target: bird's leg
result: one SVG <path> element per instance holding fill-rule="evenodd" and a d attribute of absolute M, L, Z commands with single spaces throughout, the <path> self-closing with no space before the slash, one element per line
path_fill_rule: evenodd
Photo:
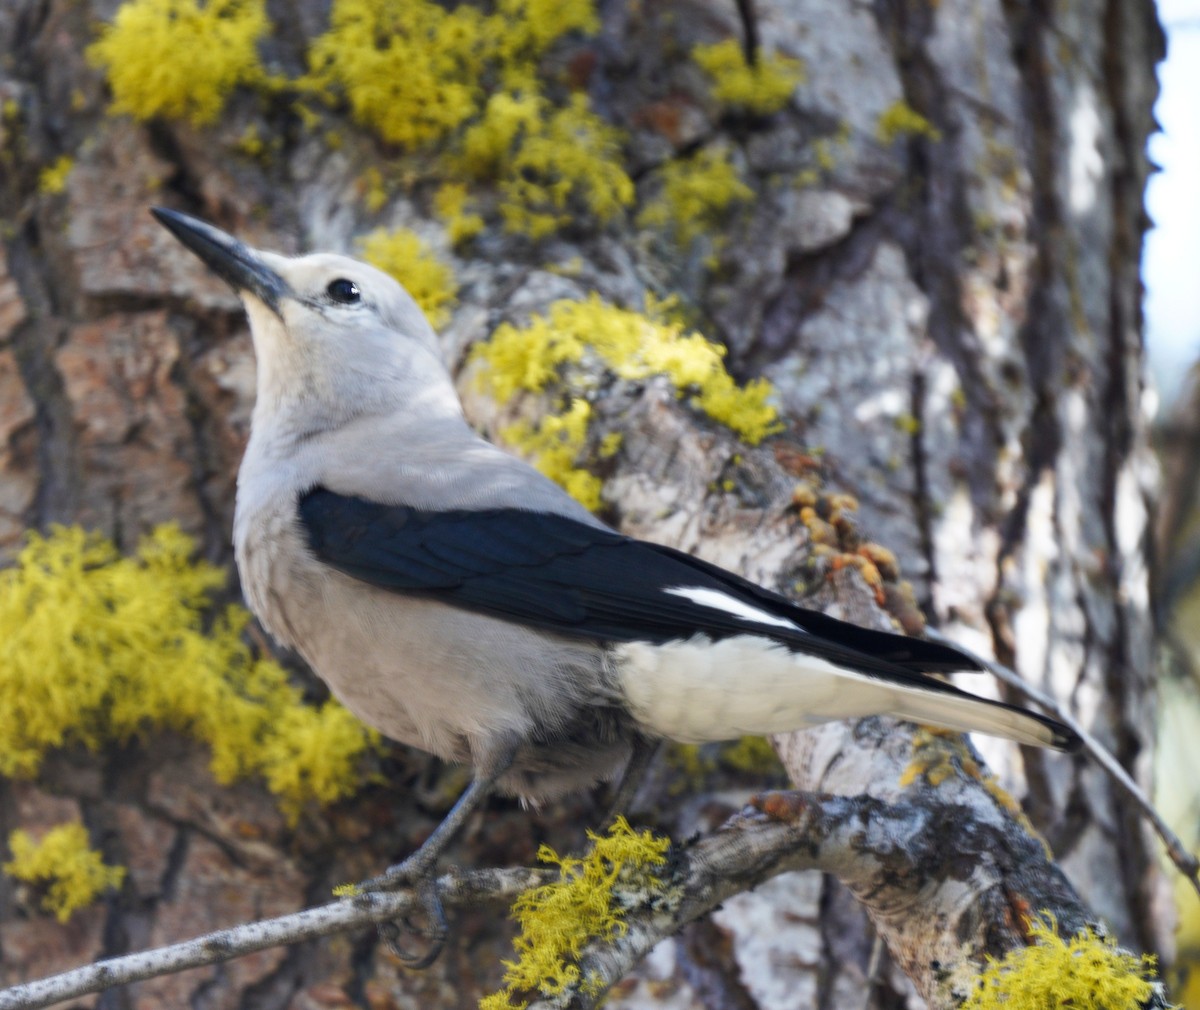
<path fill-rule="evenodd" d="M 363 882 L 360 886 L 365 890 L 393 890 L 431 876 L 438 858 L 470 814 L 487 798 L 498 775 L 494 774 L 486 776 L 477 775 L 442 821 L 417 850 L 402 861 L 390 867 L 382 874 Z"/>
<path fill-rule="evenodd" d="M 359 886 L 363 890 L 392 890 L 408 885 L 416 888 L 421 907 L 430 925 L 423 931 L 430 941 L 430 948 L 425 954 L 415 955 L 400 948 L 397 943 L 398 928 L 390 923 L 381 928 L 381 933 L 394 953 L 412 969 L 424 969 L 435 961 L 443 949 L 448 931 L 448 926 L 434 873 L 437 859 L 473 811 L 479 807 L 490 793 L 497 780 L 511 765 L 515 751 L 515 747 L 508 749 L 500 760 L 489 762 L 485 770 L 477 770 L 475 777 L 436 829 L 416 851 L 378 876 L 365 881 Z"/>
<path fill-rule="evenodd" d="M 661 741 L 649 739 L 639 734 L 634 737 L 631 755 L 613 797 L 603 824 L 606 827 L 612 824 L 618 816 L 627 814 L 645 778 L 646 773 L 661 747 Z"/>

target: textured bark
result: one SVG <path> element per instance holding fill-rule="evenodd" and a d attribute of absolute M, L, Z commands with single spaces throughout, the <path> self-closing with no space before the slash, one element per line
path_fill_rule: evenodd
<path fill-rule="evenodd" d="M 708 136 L 728 137 L 758 196 L 734 221 L 719 269 L 655 255 L 630 225 L 534 249 L 496 234 L 456 265 L 463 288 L 444 343 L 453 362 L 503 318 L 523 320 L 556 298 L 596 291 L 611 301 L 638 306 L 646 289 L 679 292 L 742 376 L 765 374 L 775 383 L 791 429 L 779 442 L 754 452 L 680 404 L 664 383 L 616 384 L 599 404 L 600 430 L 626 434 L 604 486 L 610 517 L 626 531 L 683 547 L 850 619 L 886 627 L 888 618 L 856 571 L 818 558 L 790 503 L 797 480 L 858 496 L 860 535 L 893 549 L 928 615 L 975 650 L 992 653 L 1059 698 L 1145 783 L 1152 751 L 1153 637 L 1147 570 L 1151 473 L 1142 408 L 1139 282 L 1144 150 L 1162 41 L 1150 1 L 892 0 L 757 0 L 760 44 L 804 58 L 809 73 L 788 110 L 762 123 L 722 119 L 681 59 L 693 43 L 741 33 L 736 3 L 606 3 L 591 86 L 598 109 L 630 130 L 629 164 L 643 171 Z M 354 236 L 379 223 L 407 223 L 440 242 L 440 231 L 402 191 L 376 216 L 362 208 L 359 177 L 389 155 L 347 124 L 340 151 L 254 96 L 240 95 L 213 129 L 106 118 L 103 79 L 81 56 L 96 19 L 112 17 L 114 0 L 14 0 L 0 6 L 0 105 L 20 111 L 0 121 L 0 548 L 11 555 L 23 529 L 67 520 L 103 529 L 128 548 L 151 525 L 172 518 L 200 538 L 206 556 L 228 564 L 234 477 L 253 399 L 253 359 L 239 305 L 147 216 L 149 203 L 171 204 L 276 250 L 352 249 Z M 223 790 L 209 779 L 204 755 L 176 739 L 115 754 L 58 756 L 35 783 L 0 782 L 0 835 L 81 815 L 110 858 L 132 868 L 120 895 L 61 926 L 33 912 L 9 879 L 0 875 L 0 983 L 326 900 L 331 884 L 366 876 L 411 848 L 445 808 L 449 787 L 421 758 L 388 758 L 388 784 L 290 830 L 254 784 Z M 914 990 L 888 963 L 868 979 L 873 934 L 883 936 L 924 997 L 945 1001 L 933 960 L 1004 950 L 1021 939 L 1003 913 L 1039 896 L 1005 868 L 970 882 L 949 863 L 932 873 L 921 912 L 864 907 L 828 878 L 785 876 L 663 944 L 615 993 L 610 1006 L 762 1007 L 901 1004 Z M 509 929 L 490 908 L 458 916 L 448 953 L 425 975 L 402 973 L 372 935 L 309 944 L 131 987 L 108 1005 L 469 1007 L 498 981 Z M 1132 947 L 1161 948 L 1152 853 L 1141 824 L 1088 762 L 980 741 L 981 750 L 1045 836 L 1083 899 Z M 1014 825 L 964 753 L 871 719 L 778 741 L 794 783 L 804 789 L 940 805 L 949 793 L 979 820 Z M 497 801 L 455 856 L 472 865 L 530 863 L 539 840 L 571 848 L 600 807 L 585 797 L 533 818 Z M 326 12 L 320 0 L 277 0 L 273 57 L 295 70 Z M 659 797 L 660 822 L 680 836 L 738 806 L 750 779 L 732 801 Z M 901 100 L 939 131 L 880 141 L 879 117 Z M 252 123 L 283 146 L 265 163 L 239 156 L 234 141 Z M 38 171 L 66 152 L 77 160 L 63 195 L 39 193 Z M 504 414 L 462 379 L 471 418 L 493 434 Z M 895 581 L 882 587 L 893 613 L 911 619 Z M 934 761 L 950 776 L 938 786 L 912 772 Z"/>

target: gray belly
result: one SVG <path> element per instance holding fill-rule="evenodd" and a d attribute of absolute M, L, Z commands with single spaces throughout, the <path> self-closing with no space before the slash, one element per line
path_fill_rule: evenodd
<path fill-rule="evenodd" d="M 482 615 L 469 615 L 436 601 L 382 590 L 318 565 L 299 543 L 295 531 L 282 522 L 269 538 L 251 538 L 238 545 L 238 562 L 248 601 L 266 628 L 281 643 L 297 650 L 343 704 L 365 722 L 389 737 L 453 761 L 488 768 L 514 743 L 519 744 L 515 764 L 499 783 L 500 789 L 535 801 L 614 777 L 628 757 L 632 726 L 613 684 L 605 650 L 595 644 L 543 633 Z"/>

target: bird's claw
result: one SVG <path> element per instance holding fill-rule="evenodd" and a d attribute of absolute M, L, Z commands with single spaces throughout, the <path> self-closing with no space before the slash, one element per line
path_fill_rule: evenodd
<path fill-rule="evenodd" d="M 420 859 L 418 853 L 386 869 L 382 874 L 364 881 L 359 886 L 362 891 L 394 891 L 406 886 L 417 886 L 426 881 L 432 881 L 434 868 L 432 861 Z"/>
<path fill-rule="evenodd" d="M 382 874 L 363 882 L 360 886 L 363 891 L 391 891 L 410 884 L 415 888 L 420 910 L 424 913 L 425 924 L 416 923 L 408 914 L 401 921 L 407 931 L 424 937 L 430 943 L 425 953 L 413 953 L 400 945 L 401 928 L 394 922 L 381 923 L 379 927 L 380 936 L 394 955 L 409 969 L 418 970 L 427 968 L 435 962 L 444 948 L 448 933 L 448 924 L 436 880 L 433 875 L 433 866 L 411 858 L 391 867 Z"/>

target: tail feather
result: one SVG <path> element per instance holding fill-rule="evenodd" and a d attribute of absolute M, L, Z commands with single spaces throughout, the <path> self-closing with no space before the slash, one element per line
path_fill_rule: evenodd
<path fill-rule="evenodd" d="M 885 714 L 959 731 L 979 731 L 1031 745 L 1071 750 L 1080 744 L 1074 732 L 1054 720 L 1001 702 L 978 698 L 944 682 L 899 669 L 895 678 L 880 673 L 865 673 L 837 665 L 822 657 L 791 651 L 786 646 L 753 634 L 712 641 L 705 636 L 661 645 L 629 643 L 615 647 L 616 668 L 627 705 L 640 724 L 651 733 L 689 744 L 725 740 L 745 734 L 770 734 L 795 730 L 830 721 Z"/>
<path fill-rule="evenodd" d="M 895 706 L 890 713 L 900 718 L 960 732 L 979 732 L 1012 740 L 1022 744 L 1072 751 L 1078 749 L 1080 742 L 1076 734 L 1064 725 L 1054 720 L 1005 703 L 975 697 L 964 692 L 930 691 L 909 689 L 897 692 Z"/>

